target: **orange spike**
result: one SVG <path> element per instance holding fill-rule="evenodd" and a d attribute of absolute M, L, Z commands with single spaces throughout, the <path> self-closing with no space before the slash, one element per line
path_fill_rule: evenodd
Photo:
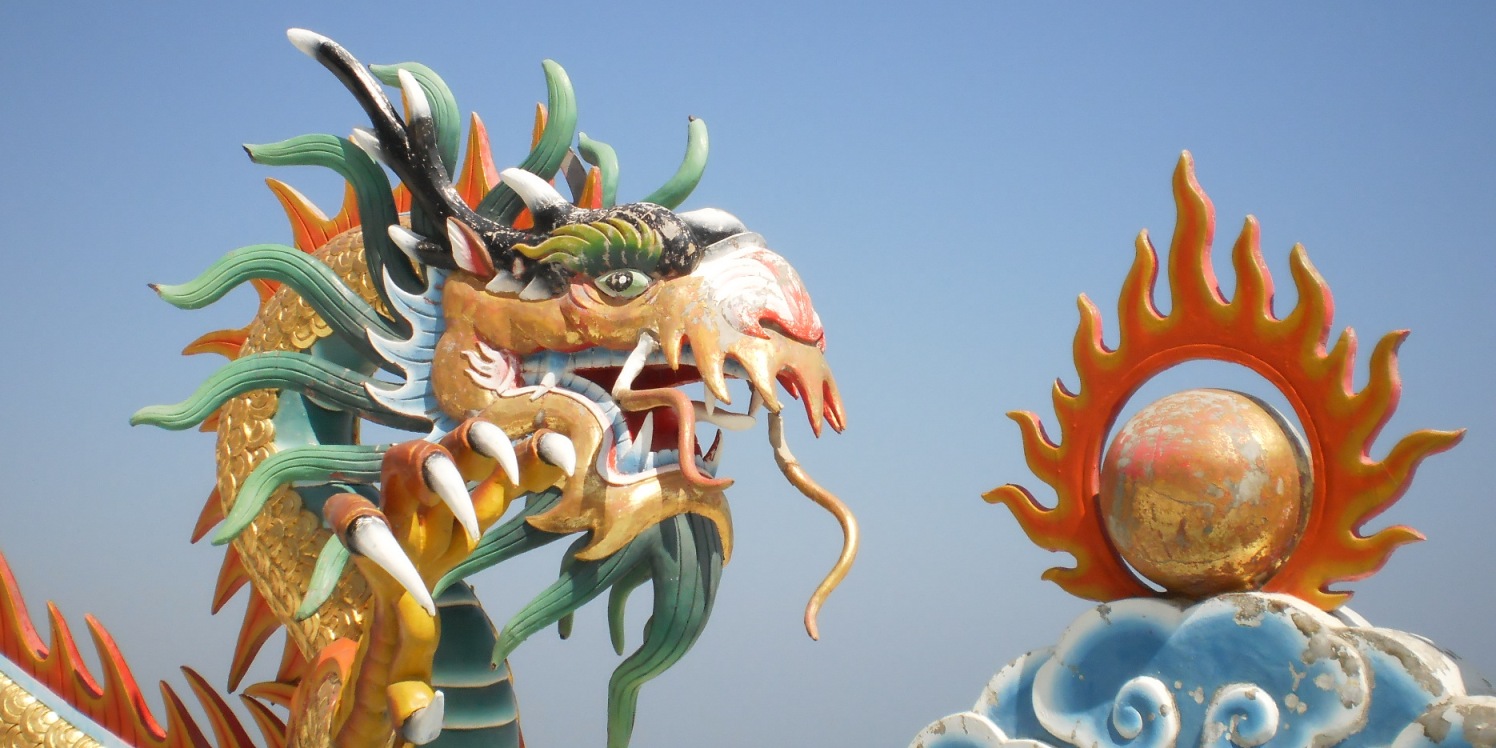
<path fill-rule="evenodd" d="M 538 146 L 543 135 L 548 119 L 548 110 L 545 104 L 541 103 L 537 103 L 534 124 L 532 130 L 531 150 Z"/>
<path fill-rule="evenodd" d="M 254 287 L 259 297 L 261 307 L 268 303 L 270 299 L 280 288 L 282 284 L 276 281 L 256 278 L 250 280 L 251 285 Z"/>
<path fill-rule="evenodd" d="M 292 683 L 275 681 L 268 681 L 251 685 L 244 690 L 245 695 L 264 700 L 285 707 L 289 708 L 297 690 L 297 685 Z"/>
<path fill-rule="evenodd" d="M 98 621 L 90 615 L 85 615 L 85 621 L 103 666 L 103 703 L 113 705 L 116 725 L 110 727 L 111 731 L 136 742 L 147 738 L 158 745 L 168 736 L 151 713 L 128 665 L 113 639 Z M 168 725 L 182 724 L 172 713 L 170 697 L 168 703 Z M 183 711 L 182 718 L 187 726 L 192 724 Z M 170 691 L 163 686 L 163 695 Z M 109 720 L 103 722 L 109 727 Z"/>
<path fill-rule="evenodd" d="M 305 675 L 309 668 L 309 664 L 294 640 L 288 637 L 285 643 L 281 661 L 277 671 L 276 680 L 285 683 L 296 683 Z"/>
<path fill-rule="evenodd" d="M 601 172 L 598 167 L 591 167 L 588 172 L 581 195 L 577 201 L 577 206 L 586 209 L 602 209 L 602 187 Z"/>
<path fill-rule="evenodd" d="M 246 709 L 252 716 L 268 748 L 285 748 L 288 736 L 285 722 L 260 701 L 242 694 L 240 698 Z"/>
<path fill-rule="evenodd" d="M 265 181 L 281 204 L 291 225 L 295 246 L 302 251 L 310 253 L 324 246 L 330 238 L 358 225 L 359 221 L 356 196 L 351 185 L 345 185 L 344 199 L 338 214 L 330 218 L 303 195 L 287 184 L 272 178 Z"/>
<path fill-rule="evenodd" d="M 154 743 L 167 748 L 211 748 L 211 744 L 191 716 L 185 704 L 165 682 L 160 682 L 161 695 L 166 706 L 167 729 L 161 740 Z"/>
<path fill-rule="evenodd" d="M 237 690 L 240 682 L 263 645 L 281 624 L 259 592 L 251 588 L 251 592 L 231 663 L 228 685 L 229 690 Z"/>
<path fill-rule="evenodd" d="M 193 355 L 207 353 L 215 353 L 223 356 L 231 360 L 237 359 L 248 338 L 248 327 L 243 328 L 219 330 L 207 333 L 199 337 L 183 349 L 182 355 Z"/>
<path fill-rule="evenodd" d="M 199 432 L 204 433 L 216 433 L 221 422 L 222 413 L 220 409 L 219 411 L 215 411 L 206 418 L 198 427 Z"/>
<path fill-rule="evenodd" d="M 48 649 L 36 632 L 26 608 L 18 586 L 6 561 L 4 555 L 0 552 L 0 653 L 25 667 L 34 666 L 48 656 Z"/>
<path fill-rule="evenodd" d="M 210 611 L 215 615 L 249 580 L 248 573 L 242 562 L 237 549 L 231 545 L 226 552 L 216 583 Z"/>
<path fill-rule="evenodd" d="M 498 171 L 493 163 L 490 143 L 486 128 L 478 115 L 472 114 L 465 162 L 456 185 L 456 189 L 463 200 L 471 207 L 476 208 L 492 187 L 499 182 Z"/>
<path fill-rule="evenodd" d="M 180 668 L 188 680 L 189 686 L 197 697 L 206 715 L 217 742 L 218 748 L 254 748 L 253 742 L 240 721 L 233 713 L 228 703 L 210 687 L 206 680 L 194 670 L 185 666 Z"/>
<path fill-rule="evenodd" d="M 392 192 L 393 199 L 397 213 L 405 213 L 411 210 L 412 197 L 408 188 L 403 183 L 395 186 Z"/>
<path fill-rule="evenodd" d="M 225 515 L 218 490 L 216 486 L 211 492 L 200 514 L 189 541 L 195 544 L 213 527 L 223 520 Z"/>
<path fill-rule="evenodd" d="M 97 697 L 102 694 L 102 689 L 86 668 L 67 624 L 56 605 L 49 601 L 47 606 L 51 637 L 50 656 L 45 667 L 48 671 L 42 680 L 56 692 L 67 698 Z"/>
<path fill-rule="evenodd" d="M 538 145 L 543 134 L 548 118 L 548 113 L 544 104 L 537 104 L 535 122 L 532 132 L 532 149 Z M 512 224 L 513 228 L 524 230 L 534 228 L 534 220 L 529 210 L 525 207 L 517 216 Z"/>

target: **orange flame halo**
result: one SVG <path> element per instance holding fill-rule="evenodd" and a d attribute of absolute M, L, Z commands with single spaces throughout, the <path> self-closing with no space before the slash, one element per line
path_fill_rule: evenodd
<path fill-rule="evenodd" d="M 1352 593 L 1328 589 L 1332 583 L 1366 578 L 1382 567 L 1397 546 L 1424 538 L 1410 527 L 1395 526 L 1362 536 L 1362 526 L 1401 498 L 1423 458 L 1456 445 L 1464 431 L 1419 430 L 1399 440 L 1383 461 L 1372 460 L 1367 451 L 1394 410 L 1401 391 L 1395 354 L 1407 331 L 1387 333 L 1372 352 L 1368 385 L 1358 393 L 1352 389 L 1356 338 L 1348 327 L 1327 351 L 1333 304 L 1329 290 L 1300 245 L 1293 246 L 1289 262 L 1299 301 L 1284 319 L 1273 315 L 1273 285 L 1261 255 L 1259 224 L 1249 215 L 1231 253 L 1238 284 L 1235 299 L 1226 301 L 1209 260 L 1215 225 L 1213 206 L 1195 179 L 1192 157 L 1183 152 L 1172 178 L 1178 218 L 1170 248 L 1167 280 L 1173 307 L 1168 315 L 1160 314 L 1153 300 L 1159 262 L 1146 230 L 1138 235 L 1135 259 L 1119 297 L 1120 342 L 1115 350 L 1103 344 L 1101 314 L 1084 294 L 1078 300 L 1081 316 L 1073 346 L 1080 391 L 1072 394 L 1057 379 L 1052 398 L 1064 441 L 1051 441 L 1035 413 L 1014 411 L 1008 415 L 1019 423 L 1029 469 L 1058 493 L 1057 505 L 1046 509 L 1021 485 L 1005 484 L 983 495 L 988 502 L 1006 504 L 1032 542 L 1048 550 L 1071 553 L 1077 566 L 1049 568 L 1042 576 L 1074 595 L 1099 601 L 1156 594 L 1128 570 L 1107 536 L 1097 501 L 1103 442 L 1129 397 L 1152 376 L 1185 360 L 1214 359 L 1242 365 L 1264 377 L 1287 397 L 1302 424 L 1312 460 L 1313 494 L 1302 538 L 1264 590 L 1294 595 L 1328 611 L 1345 602 Z"/>

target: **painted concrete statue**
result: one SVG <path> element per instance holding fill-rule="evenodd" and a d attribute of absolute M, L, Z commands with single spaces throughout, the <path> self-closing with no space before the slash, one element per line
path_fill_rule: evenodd
<path fill-rule="evenodd" d="M 67 624 L 51 607 L 44 641 L 0 558 L 0 745 L 254 746 L 523 745 L 506 657 L 533 634 L 554 624 L 566 635 L 574 611 L 605 592 L 614 649 L 627 650 L 623 611 L 630 592 L 647 584 L 653 594 L 650 622 L 608 682 L 608 746 L 629 745 L 640 687 L 684 657 L 706 625 L 733 542 L 719 442 L 697 443 L 699 422 L 734 432 L 765 418 L 775 460 L 789 482 L 840 521 L 842 553 L 807 604 L 805 626 L 814 638 L 818 608 L 847 572 L 858 549 L 857 523 L 844 504 L 810 478 L 784 441 L 783 409 L 799 399 L 815 433 L 846 424 L 818 316 L 796 271 L 732 214 L 710 208 L 677 212 L 703 175 L 707 148 L 705 123 L 691 119 L 686 156 L 675 177 L 637 202 L 617 202 L 618 161 L 610 146 L 576 133 L 576 104 L 564 70 L 547 61 L 548 104 L 538 115 L 528 159 L 498 172 L 476 115 L 465 139 L 451 91 L 421 64 L 365 67 L 327 37 L 292 29 L 291 42 L 335 75 L 371 121 L 348 138 L 314 134 L 245 149 L 257 164 L 331 167 L 348 182 L 343 209 L 331 218 L 283 182 L 269 182 L 291 221 L 295 246 L 259 244 L 232 251 L 190 282 L 154 287 L 167 302 L 187 310 L 209 305 L 245 282 L 260 291 L 259 310 L 244 328 L 207 333 L 185 352 L 222 354 L 230 361 L 182 403 L 140 409 L 134 423 L 217 433 L 217 479 L 192 535 L 225 547 L 213 610 L 243 591 L 250 597 L 229 673 L 234 692 L 273 631 L 288 632 L 275 679 L 241 689 L 257 738 L 203 677 L 183 669 L 208 721 L 199 725 L 170 687 L 158 721 L 105 628 L 87 618 L 103 672 L 89 673 Z M 1215 216 L 1185 154 L 1173 179 L 1179 217 L 1167 263 L 1169 314 L 1153 303 L 1160 260 L 1144 233 L 1121 295 L 1119 346 L 1103 344 L 1101 313 L 1084 297 L 1075 348 L 1080 390 L 1055 392 L 1059 442 L 1030 413 L 1016 413 L 1030 467 L 1059 497 L 1049 508 L 1016 484 L 990 491 L 1038 546 L 1076 559 L 1043 575 L 1069 593 L 1098 602 L 1049 648 L 1026 654 L 997 673 L 972 709 L 936 721 L 914 739 L 915 748 L 1204 745 L 1496 746 L 1496 697 L 1489 686 L 1421 637 L 1374 627 L 1348 609 L 1342 584 L 1375 573 L 1398 546 L 1421 538 L 1401 525 L 1363 535 L 1363 525 L 1401 497 L 1421 460 L 1460 441 L 1460 432 L 1416 431 L 1375 460 L 1369 450 L 1400 395 L 1395 353 L 1404 333 L 1387 334 L 1373 350 L 1368 385 L 1352 390 L 1355 340 L 1349 330 L 1329 344 L 1331 295 L 1299 247 L 1290 257 L 1299 303 L 1280 319 L 1251 218 L 1231 252 L 1238 286 L 1228 301 L 1209 263 Z M 1108 435 L 1137 387 L 1168 366 L 1205 357 L 1246 366 L 1284 393 L 1292 418 L 1242 394 L 1203 389 L 1163 398 Z M 497 627 L 465 580 L 470 574 L 571 536 L 559 579 Z M 364 437 L 363 421 L 409 433 L 388 443 Z"/>
<path fill-rule="evenodd" d="M 1119 301 L 1120 343 L 1112 350 L 1103 343 L 1101 313 L 1083 296 L 1075 345 L 1079 392 L 1056 385 L 1055 406 L 1063 441 L 1053 441 L 1033 413 L 1017 413 L 1029 466 L 1059 497 L 1055 507 L 1044 507 L 1021 485 L 1003 485 L 984 496 L 1010 508 L 1033 543 L 1074 556 L 1077 565 L 1043 574 L 1071 594 L 1101 603 L 1071 624 L 1053 647 L 1028 653 L 997 672 L 971 710 L 936 721 L 918 735 L 910 748 L 1053 748 L 1059 746 L 1496 746 L 1496 690 L 1421 636 L 1374 627 L 1343 605 L 1351 593 L 1334 585 L 1370 576 L 1398 546 L 1423 538 L 1403 525 L 1363 534 L 1362 526 L 1402 496 L 1422 458 L 1456 445 L 1463 432 L 1419 431 L 1400 439 L 1380 461 L 1369 450 L 1401 393 L 1394 355 L 1406 332 L 1384 335 L 1372 353 L 1369 382 L 1358 392 L 1351 387 L 1356 338 L 1347 328 L 1329 348 L 1331 293 L 1298 246 L 1289 260 L 1299 301 L 1285 317 L 1274 315 L 1272 283 L 1260 254 L 1257 222 L 1249 217 L 1231 252 L 1238 287 L 1229 300 L 1216 281 L 1209 257 L 1215 226 L 1213 207 L 1197 183 L 1187 153 L 1173 176 L 1178 219 L 1166 267 L 1171 311 L 1161 315 L 1153 299 L 1160 263 L 1145 231 Z M 1234 362 L 1255 372 L 1284 393 L 1302 429 L 1258 399 L 1232 392 L 1199 389 L 1170 396 L 1142 408 L 1104 444 L 1127 400 L 1147 379 L 1173 365 L 1196 358 Z"/>
<path fill-rule="evenodd" d="M 188 284 L 155 287 L 178 308 L 202 308 L 247 281 L 259 289 L 261 307 L 246 327 L 204 335 L 186 353 L 218 353 L 231 360 L 184 402 L 139 410 L 133 423 L 217 431 L 217 481 L 193 535 L 226 547 L 214 610 L 243 588 L 251 596 L 230 672 L 233 691 L 271 632 L 284 626 L 288 642 L 275 681 L 247 686 L 242 697 L 266 743 L 275 746 L 520 745 L 517 710 L 504 658 L 535 632 L 555 624 L 567 630 L 573 611 L 606 591 L 615 649 L 624 652 L 623 603 L 633 589 L 651 586 L 653 611 L 639 644 L 614 671 L 608 690 L 608 746 L 628 745 L 640 687 L 685 655 L 707 622 L 733 539 L 718 444 L 697 443 L 698 422 L 738 431 L 766 417 L 776 461 L 790 483 L 836 516 L 846 534 L 841 556 L 809 602 L 804 622 L 815 638 L 817 609 L 847 571 L 857 550 L 857 526 L 846 506 L 808 477 L 785 442 L 781 419 L 789 397 L 802 402 L 814 432 L 844 427 L 843 407 L 825 357 L 822 325 L 795 270 L 734 216 L 713 208 L 676 212 L 701 178 L 708 150 L 705 123 L 691 120 L 686 158 L 674 178 L 636 203 L 617 203 L 618 161 L 609 145 L 576 134 L 576 106 L 566 73 L 546 61 L 549 105 L 537 118 L 532 153 L 519 167 L 495 172 L 483 124 L 474 116 L 460 166 L 461 124 L 454 98 L 440 78 L 420 64 L 365 67 L 329 38 L 293 29 L 289 40 L 341 80 L 373 124 L 347 138 L 314 134 L 245 149 L 257 164 L 331 167 L 349 183 L 343 209 L 331 219 L 286 184 L 270 182 L 292 223 L 296 246 L 261 244 L 234 250 Z M 169 688 L 164 728 L 150 713 L 105 630 L 88 621 L 106 665 L 101 681 L 83 669 L 64 621 L 53 613 L 51 643 L 38 638 L 7 570 L 0 564 L 0 693 L 20 693 L 16 715 L 0 710 L 0 726 L 38 744 L 209 745 Z M 574 539 L 558 580 L 496 629 L 464 577 L 566 536 Z M 247 731 L 201 678 L 187 671 L 219 746 L 252 744 Z M 411 432 L 407 441 L 374 444 L 359 437 L 362 420 Z M 694 401 L 681 388 L 698 381 L 706 394 Z M 386 96 L 385 84 L 401 90 L 403 110 Z M 748 383 L 736 404 L 728 380 Z M 568 200 L 551 183 L 559 176 L 572 192 Z"/>

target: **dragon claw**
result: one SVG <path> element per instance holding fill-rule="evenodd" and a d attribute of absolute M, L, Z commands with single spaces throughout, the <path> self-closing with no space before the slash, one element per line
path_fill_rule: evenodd
<path fill-rule="evenodd" d="M 451 511 L 471 541 L 476 542 L 480 535 L 479 523 L 472 499 L 468 492 L 464 479 L 452 459 L 445 454 L 437 453 L 428 458 L 424 464 L 423 474 L 427 485 Z"/>
<path fill-rule="evenodd" d="M 518 484 L 519 480 L 518 458 L 513 445 L 503 431 L 493 424 L 485 421 L 477 421 L 470 427 L 467 436 L 470 443 L 475 451 L 496 461 L 511 484 Z"/>
<path fill-rule="evenodd" d="M 434 690 L 430 704 L 415 710 L 400 727 L 401 738 L 413 744 L 422 745 L 433 742 L 441 733 L 444 715 L 444 693 L 440 690 Z"/>
<path fill-rule="evenodd" d="M 560 469 L 568 477 L 574 475 L 576 467 L 577 457 L 575 446 L 570 438 L 560 433 L 548 431 L 540 436 L 536 447 L 537 455 L 545 462 Z"/>
<path fill-rule="evenodd" d="M 436 616 L 436 608 L 430 593 L 415 566 L 394 536 L 385 520 L 377 515 L 356 516 L 347 526 L 345 543 L 350 551 L 363 557 L 377 565 L 387 573 L 431 616 Z"/>

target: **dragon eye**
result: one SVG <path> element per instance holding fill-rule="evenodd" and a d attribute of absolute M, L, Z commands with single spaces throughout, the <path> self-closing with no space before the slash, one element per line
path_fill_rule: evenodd
<path fill-rule="evenodd" d="M 625 269 L 610 272 L 595 279 L 597 287 L 609 296 L 626 299 L 634 298 L 644 291 L 651 283 L 651 279 L 639 270 Z"/>

